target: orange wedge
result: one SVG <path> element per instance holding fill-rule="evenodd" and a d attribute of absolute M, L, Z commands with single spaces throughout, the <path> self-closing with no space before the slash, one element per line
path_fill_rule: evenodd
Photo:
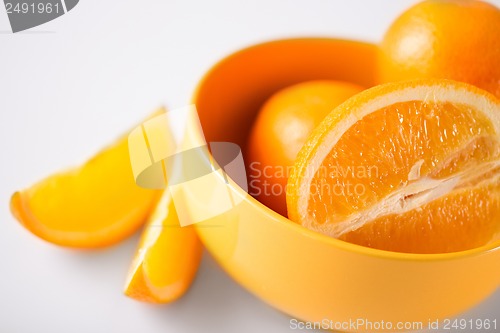
<path fill-rule="evenodd" d="M 478 247 L 500 238 L 500 101 L 492 95 L 473 86 L 448 80 L 430 80 L 390 83 L 367 90 L 351 98 L 330 113 L 312 134 L 297 157 L 294 171 L 288 182 L 287 201 L 289 217 L 294 221 L 324 234 L 353 243 L 384 250 L 415 253 L 439 253 L 459 251 Z"/>
<path fill-rule="evenodd" d="M 202 247 L 193 225 L 182 227 L 180 226 L 177 214 L 169 191 L 167 189 L 147 224 L 142 236 L 139 246 L 129 272 L 125 288 L 125 295 L 141 301 L 156 303 L 172 302 L 182 296 L 188 289 L 196 273 L 201 259 Z"/>
<path fill-rule="evenodd" d="M 11 211 L 18 221 L 34 234 L 47 241 L 63 246 L 79 248 L 96 248 L 114 244 L 135 232 L 144 222 L 160 196 L 161 191 L 147 190 L 139 187 L 135 183 L 130 164 L 128 148 L 128 139 L 125 135 L 115 143 L 102 151 L 80 167 L 52 175 L 27 189 L 17 192 L 11 198 Z"/>

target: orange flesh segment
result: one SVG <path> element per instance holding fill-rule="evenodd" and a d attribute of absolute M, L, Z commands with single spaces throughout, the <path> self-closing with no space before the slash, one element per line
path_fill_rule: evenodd
<path fill-rule="evenodd" d="M 202 247 L 195 230 L 193 226 L 180 227 L 178 217 L 173 202 L 167 190 L 145 228 L 133 262 L 131 266 L 125 288 L 125 295 L 141 301 L 153 303 L 165 303 L 174 301 L 183 295 L 188 289 L 194 278 L 200 262 L 202 251 Z"/>
<path fill-rule="evenodd" d="M 419 209 L 415 209 L 401 215 L 395 214 L 384 216 L 369 222 L 363 227 L 345 234 L 338 238 L 349 242 L 370 247 L 401 252 L 440 253 L 452 252 L 479 247 L 491 241 L 498 230 L 498 216 L 500 216 L 500 200 L 498 183 L 482 187 L 465 189 L 453 193 L 424 205 Z M 384 233 L 384 238 L 376 236 Z M 425 248 L 421 245 L 425 243 Z"/>
<path fill-rule="evenodd" d="M 358 121 L 346 131 L 324 160 L 312 179 L 308 207 L 308 218 L 314 221 L 322 232 L 353 243 L 388 250 L 425 253 L 452 252 L 484 245 L 498 235 L 500 210 L 500 187 L 498 179 L 499 171 L 497 164 L 500 153 L 500 146 L 490 120 L 485 115 L 464 105 L 437 102 L 410 101 L 394 104 L 371 113 Z M 368 218 L 380 203 L 400 188 L 421 182 L 427 179 L 452 182 L 458 175 L 462 175 L 453 189 L 444 192 L 433 201 L 420 205 L 401 214 L 391 214 L 391 207 L 373 219 Z M 353 224 L 343 222 L 357 214 L 365 215 L 364 221 Z M 404 199 L 397 205 L 407 205 Z M 412 201 L 412 195 L 407 196 Z"/>

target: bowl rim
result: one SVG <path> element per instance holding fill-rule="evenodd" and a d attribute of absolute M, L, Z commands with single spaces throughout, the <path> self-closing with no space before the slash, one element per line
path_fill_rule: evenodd
<path fill-rule="evenodd" d="M 349 252 L 361 255 L 383 259 L 398 260 L 420 262 L 431 262 L 464 259 L 476 256 L 483 255 L 500 250 L 500 239 L 482 246 L 463 251 L 427 254 L 398 252 L 371 248 L 337 239 L 306 228 L 301 225 L 296 223 L 267 207 L 249 194 L 239 186 L 229 185 L 231 189 L 244 199 L 252 208 L 259 212 L 262 216 L 266 216 L 267 222 L 261 223 L 279 223 L 283 228 L 287 228 L 290 232 L 299 234 L 332 247 Z M 239 55 L 258 48 L 275 45 L 281 43 L 311 41 L 325 41 L 358 44 L 366 46 L 377 46 L 373 43 L 363 41 L 353 40 L 331 37 L 299 37 L 267 40 L 238 49 L 223 57 L 212 65 L 201 77 L 197 82 L 196 86 L 191 96 L 191 101 L 196 107 L 196 102 L 200 93 L 206 82 L 213 74 L 218 69 L 226 63 Z"/>

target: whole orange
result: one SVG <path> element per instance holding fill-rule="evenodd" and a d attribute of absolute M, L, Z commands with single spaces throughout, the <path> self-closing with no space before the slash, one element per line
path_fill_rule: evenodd
<path fill-rule="evenodd" d="M 286 186 L 288 177 L 298 152 L 302 147 L 312 130 L 337 106 L 350 97 L 363 90 L 360 86 L 350 83 L 335 81 L 320 80 L 301 83 L 291 86 L 277 92 L 263 105 L 251 130 L 248 147 L 248 162 L 249 193 L 270 208 L 286 217 Z"/>
<path fill-rule="evenodd" d="M 469 83 L 475 85 L 500 97 L 500 10 L 492 4 L 475 0 L 429 0 L 417 4 L 409 9 L 396 19 L 386 33 L 380 46 L 379 67 L 379 79 L 380 83 L 421 78 L 441 78 L 452 79 Z"/>

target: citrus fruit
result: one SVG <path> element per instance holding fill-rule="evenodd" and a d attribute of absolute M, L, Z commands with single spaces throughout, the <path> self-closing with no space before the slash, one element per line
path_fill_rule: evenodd
<path fill-rule="evenodd" d="M 336 81 L 319 80 L 300 83 L 286 88 L 277 92 L 264 104 L 259 113 L 250 134 L 248 156 L 250 161 L 249 168 L 249 192 L 267 206 L 282 215 L 286 215 L 286 185 L 290 169 L 293 165 L 296 156 L 312 130 L 322 121 L 324 117 L 338 105 L 353 95 L 363 90 L 360 86 L 354 84 Z"/>
<path fill-rule="evenodd" d="M 394 21 L 384 36 L 380 46 L 379 69 L 379 82 L 384 83 L 394 81 L 424 78 L 443 78 L 466 82 L 475 85 L 500 97 L 500 10 L 492 4 L 475 0 L 429 0 L 417 4 L 406 11 Z"/>
<path fill-rule="evenodd" d="M 82 165 L 54 174 L 22 191 L 17 192 L 12 196 L 10 207 L 13 214 L 21 224 L 37 236 L 47 241 L 63 246 L 79 248 L 95 248 L 114 244 L 130 235 L 143 225 L 160 196 L 160 191 L 143 189 L 135 184 L 130 164 L 127 135 L 100 152 Z M 156 114 L 165 110 L 160 110 Z"/>
<path fill-rule="evenodd" d="M 153 303 L 166 303 L 174 301 L 180 297 L 187 291 L 195 276 L 201 259 L 202 247 L 193 225 L 180 227 L 178 216 L 170 192 L 166 190 L 147 223 L 130 269 L 125 287 L 125 294 L 130 297 L 141 301 Z"/>
<path fill-rule="evenodd" d="M 288 182 L 287 201 L 289 218 L 306 227 L 336 238 L 357 244 L 384 250 L 415 253 L 439 253 L 460 251 L 478 247 L 499 238 L 500 220 L 500 101 L 490 94 L 471 85 L 443 79 L 427 79 L 414 81 L 391 83 L 375 87 L 358 94 L 339 106 L 315 129 L 297 157 L 294 170 Z"/>

